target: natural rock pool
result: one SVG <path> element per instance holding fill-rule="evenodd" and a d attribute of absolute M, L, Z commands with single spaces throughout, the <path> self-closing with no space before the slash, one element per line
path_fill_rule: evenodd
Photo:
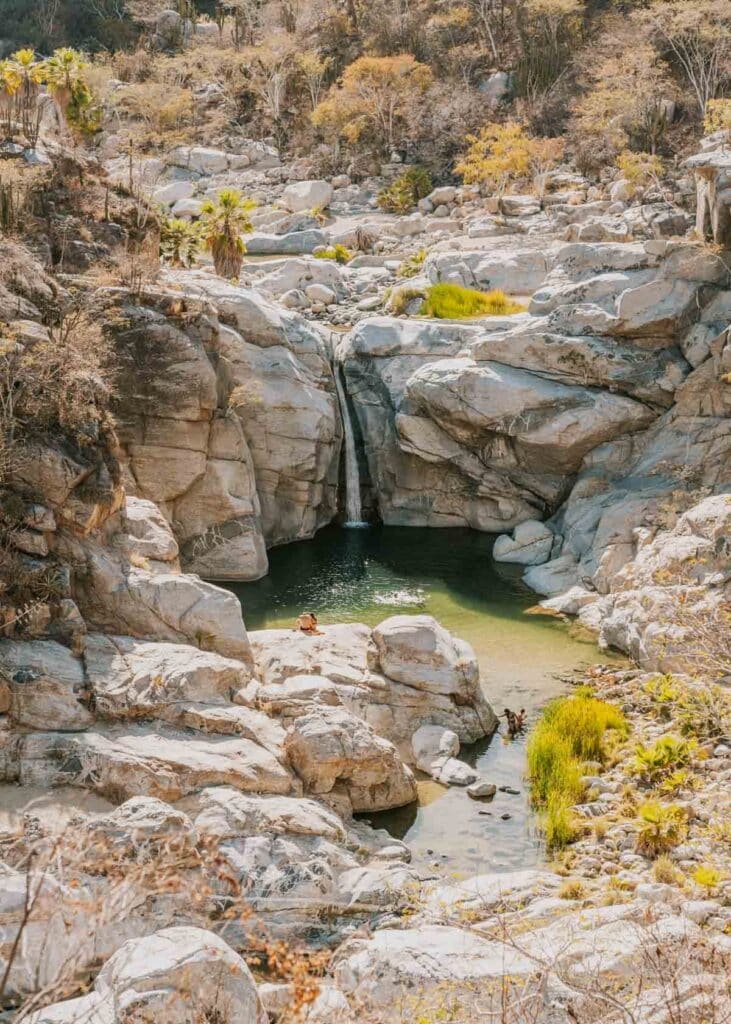
<path fill-rule="evenodd" d="M 529 728 L 544 701 L 565 690 L 572 673 L 600 659 L 596 646 L 559 619 L 529 612 L 539 598 L 522 583 L 520 568 L 494 563 L 491 554 L 494 537 L 465 529 L 442 530 L 388 527 L 353 529 L 327 527 L 310 540 L 270 550 L 270 575 L 256 582 L 229 586 L 240 598 L 248 630 L 290 626 L 302 611 L 315 611 L 322 624 L 360 621 L 372 626 L 395 613 L 430 613 L 452 632 L 471 643 L 477 654 L 486 695 L 499 715 L 504 707 L 527 708 Z M 510 742 L 502 729 L 491 738 L 463 749 L 459 757 L 476 766 L 487 781 L 521 791 L 518 795 L 499 792 L 491 803 L 473 801 L 461 788 L 446 788 L 425 777 L 419 782 L 419 804 L 367 817 L 372 823 L 407 841 L 416 860 L 459 875 L 532 866 L 544 857 L 528 802 L 524 776 L 525 736 Z"/>

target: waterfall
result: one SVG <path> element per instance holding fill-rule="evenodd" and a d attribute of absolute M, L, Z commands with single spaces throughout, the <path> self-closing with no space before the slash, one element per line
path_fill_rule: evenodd
<path fill-rule="evenodd" d="M 361 498 L 359 473 L 354 434 L 341 376 L 342 368 L 336 363 L 334 367 L 334 374 L 344 433 L 345 453 L 346 526 L 353 528 L 368 526 L 362 519 Z"/>

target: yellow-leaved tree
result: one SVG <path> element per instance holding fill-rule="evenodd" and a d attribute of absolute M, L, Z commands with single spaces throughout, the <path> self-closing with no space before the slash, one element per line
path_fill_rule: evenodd
<path fill-rule="evenodd" d="M 533 185 L 539 193 L 544 190 L 546 173 L 561 160 L 563 153 L 563 143 L 561 139 L 531 137 L 518 122 L 511 121 L 504 123 L 490 123 L 484 126 L 477 135 L 467 136 L 468 150 L 454 168 L 467 184 L 477 184 L 490 187 L 501 196 L 511 184 L 533 178 Z"/>
<path fill-rule="evenodd" d="M 370 142 L 381 152 L 387 152 L 400 142 L 405 128 L 408 114 L 432 84 L 433 78 L 430 68 L 419 62 L 408 53 L 384 57 L 360 57 L 346 68 L 341 81 L 313 111 L 312 120 L 316 126 L 336 131 L 350 143 Z"/>

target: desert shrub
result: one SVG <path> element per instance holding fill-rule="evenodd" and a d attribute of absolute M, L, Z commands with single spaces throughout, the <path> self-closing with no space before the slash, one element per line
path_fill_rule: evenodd
<path fill-rule="evenodd" d="M 636 844 L 638 852 L 653 857 L 665 853 L 681 843 L 687 834 L 687 820 L 685 812 L 679 805 L 664 805 L 656 801 L 648 801 L 640 806 L 638 812 L 638 828 Z"/>
<path fill-rule="evenodd" d="M 533 138 L 517 120 L 503 123 L 488 123 L 481 128 L 477 135 L 467 135 L 468 148 L 454 168 L 467 184 L 476 184 L 489 187 L 501 194 L 510 186 L 532 178 L 538 185 L 539 193 L 543 190 L 542 182 L 550 169 L 559 163 L 563 155 L 563 143 L 562 139 Z"/>
<path fill-rule="evenodd" d="M 662 160 L 656 155 L 645 153 L 641 153 L 625 150 L 617 156 L 616 165 L 625 179 L 635 186 L 642 186 L 657 180 L 662 176 L 663 170 Z"/>
<path fill-rule="evenodd" d="M 444 319 L 460 319 L 488 315 L 508 315 L 524 311 L 526 307 L 509 299 L 503 292 L 496 290 L 487 293 L 463 287 L 455 284 L 443 283 L 434 285 L 429 288 L 421 311 L 421 315 Z"/>
<path fill-rule="evenodd" d="M 407 169 L 390 184 L 379 192 L 377 199 L 379 207 L 387 212 L 402 214 L 409 212 L 418 202 L 432 191 L 432 181 L 428 171 L 424 168 L 418 166 Z"/>
<path fill-rule="evenodd" d="M 683 790 L 688 790 L 696 788 L 698 781 L 697 777 L 691 772 L 686 769 L 682 768 L 674 771 L 661 781 L 657 787 L 659 793 L 665 795 L 674 795 Z"/>
<path fill-rule="evenodd" d="M 656 882 L 667 884 L 678 884 L 682 879 L 682 875 L 678 870 L 671 859 L 667 855 L 663 854 L 656 859 L 653 864 L 652 871 L 653 877 Z"/>
<path fill-rule="evenodd" d="M 705 107 L 704 129 L 707 134 L 714 133 L 718 131 L 722 131 L 727 134 L 731 133 L 731 99 L 716 98 L 708 100 Z"/>
<path fill-rule="evenodd" d="M 419 251 L 409 256 L 403 260 L 398 269 L 397 274 L 398 278 L 407 279 L 412 278 L 418 275 L 423 266 L 427 256 L 427 249 L 420 249 Z"/>
<path fill-rule="evenodd" d="M 347 247 L 337 242 L 334 246 L 327 248 L 315 253 L 315 258 L 319 259 L 335 261 L 339 264 L 344 265 L 348 263 L 354 256 Z"/>
<path fill-rule="evenodd" d="M 720 685 L 683 685 L 671 675 L 653 677 L 643 685 L 643 693 L 651 699 L 653 709 L 658 716 L 666 720 L 673 719 L 682 735 L 700 740 L 710 740 L 723 738 L 731 732 L 731 695 Z"/>
<path fill-rule="evenodd" d="M 693 873 L 692 878 L 696 884 L 712 893 L 725 880 L 726 876 L 724 872 L 711 865 L 703 864 L 698 867 Z"/>
<path fill-rule="evenodd" d="M 639 746 L 630 764 L 630 771 L 652 785 L 656 784 L 667 778 L 678 769 L 682 768 L 691 762 L 696 746 L 693 741 L 687 741 L 670 735 L 660 737 L 652 746 Z"/>
<path fill-rule="evenodd" d="M 351 145 L 369 143 L 382 153 L 392 150 L 402 136 L 410 112 L 431 85 L 434 78 L 430 68 L 418 61 L 408 52 L 383 57 L 361 56 L 346 68 L 338 85 L 334 86 L 312 112 L 312 122 L 316 127 L 340 133 Z"/>
<path fill-rule="evenodd" d="M 560 887 L 558 891 L 558 895 L 560 899 L 571 900 L 583 899 L 586 894 L 586 888 L 580 879 L 567 879 Z"/>

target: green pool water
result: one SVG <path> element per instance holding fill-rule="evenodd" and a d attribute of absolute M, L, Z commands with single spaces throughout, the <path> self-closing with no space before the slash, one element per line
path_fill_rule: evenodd
<path fill-rule="evenodd" d="M 429 613 L 448 629 L 472 644 L 478 657 L 485 694 L 498 713 L 506 706 L 527 709 L 529 725 L 546 700 L 566 690 L 573 673 L 608 656 L 560 619 L 526 613 L 539 599 L 521 581 L 520 567 L 500 565 L 492 560 L 493 537 L 472 531 L 379 527 L 348 529 L 327 527 L 310 540 L 270 550 L 270 575 L 257 582 L 230 586 L 240 598 L 248 630 L 292 625 L 301 611 L 314 610 L 323 624 L 356 620 L 373 626 L 392 614 Z M 543 859 L 543 850 L 527 800 L 524 777 L 525 737 L 509 741 L 501 732 L 461 752 L 460 757 L 475 765 L 488 781 L 520 790 L 519 796 L 499 792 L 491 803 L 474 802 L 459 788 L 446 789 L 427 779 L 421 780 L 419 805 L 370 816 L 369 820 L 409 843 L 416 861 L 456 875 L 533 866 Z"/>

